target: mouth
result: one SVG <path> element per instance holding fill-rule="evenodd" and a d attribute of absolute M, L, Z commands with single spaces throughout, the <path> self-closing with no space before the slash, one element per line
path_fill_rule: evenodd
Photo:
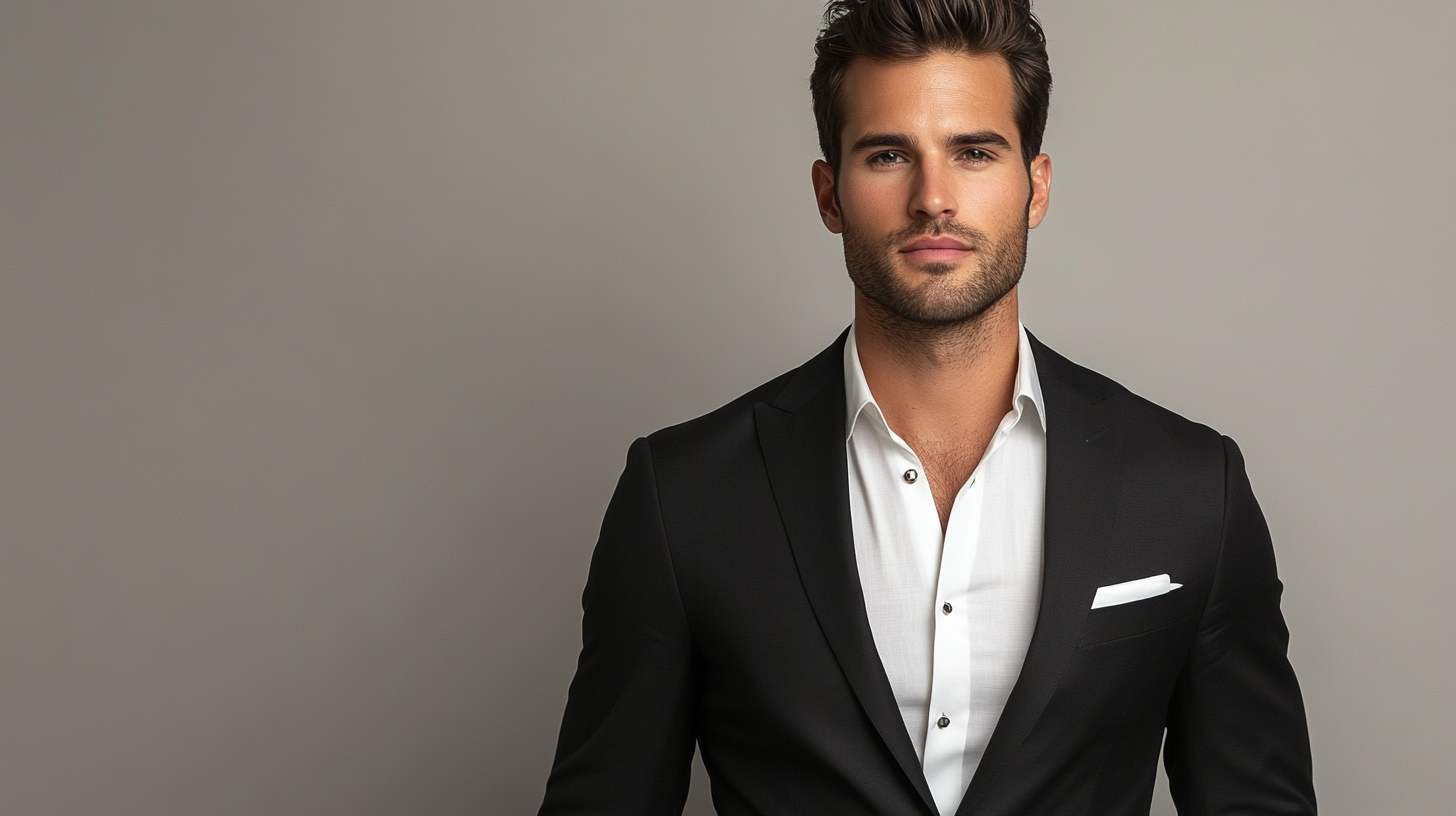
<path fill-rule="evenodd" d="M 971 253 L 971 247 L 958 239 L 947 236 L 925 236 L 906 243 L 898 251 L 909 260 L 924 263 L 940 263 L 955 262 L 963 259 Z"/>

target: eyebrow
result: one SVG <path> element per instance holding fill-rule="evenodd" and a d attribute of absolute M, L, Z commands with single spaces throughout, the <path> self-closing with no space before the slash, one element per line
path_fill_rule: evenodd
<path fill-rule="evenodd" d="M 854 143 L 851 152 L 857 152 L 865 149 L 876 148 L 911 148 L 916 144 L 916 140 L 907 135 L 898 133 L 870 133 L 862 137 Z"/>
<path fill-rule="evenodd" d="M 899 133 L 870 133 L 862 137 L 854 143 L 851 152 L 874 148 L 913 148 L 916 144 L 916 140 L 908 135 Z M 947 140 L 947 147 L 994 146 L 1009 150 L 1013 148 L 1005 137 L 993 131 L 986 130 L 969 133 L 956 134 Z"/>
<path fill-rule="evenodd" d="M 956 135 L 948 140 L 948 146 L 955 147 L 988 145 L 1002 148 L 1009 151 L 1012 147 L 1008 140 L 998 133 L 988 130 Z"/>

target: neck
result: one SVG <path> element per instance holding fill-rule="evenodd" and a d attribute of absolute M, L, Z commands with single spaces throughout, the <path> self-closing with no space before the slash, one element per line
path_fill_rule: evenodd
<path fill-rule="evenodd" d="M 947 441 L 958 438 L 988 436 L 1011 407 L 1018 361 L 1019 337 L 1017 290 L 1012 291 L 978 315 L 966 321 L 948 325 L 928 325 L 905 320 L 856 292 L 855 311 L 855 338 L 866 381 L 892 429 L 914 445 L 912 440 Z"/>

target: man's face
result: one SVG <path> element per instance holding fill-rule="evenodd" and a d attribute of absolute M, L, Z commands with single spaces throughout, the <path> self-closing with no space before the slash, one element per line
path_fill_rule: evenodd
<path fill-rule="evenodd" d="M 1003 57 L 941 53 L 916 61 L 883 62 L 857 58 L 847 70 L 842 87 L 845 114 L 839 174 L 822 161 L 815 163 L 814 180 L 822 218 L 829 230 L 843 234 L 848 273 L 862 295 L 898 316 L 919 323 L 943 325 L 962 322 L 977 315 L 1016 287 L 1024 265 L 1027 230 L 1039 224 L 1046 210 L 1051 175 L 1049 157 L 1036 156 L 1029 171 L 1019 151 L 1019 131 L 1014 118 L 1014 89 L 1009 67 Z"/>

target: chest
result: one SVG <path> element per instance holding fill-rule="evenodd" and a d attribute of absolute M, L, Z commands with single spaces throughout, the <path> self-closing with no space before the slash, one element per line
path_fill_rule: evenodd
<path fill-rule="evenodd" d="M 953 440 L 942 442 L 931 442 L 921 441 L 911 442 L 911 447 L 917 454 L 924 468 L 924 473 L 938 509 L 943 517 L 947 515 L 956 495 L 970 478 L 982 458 L 988 440 Z"/>
<path fill-rule="evenodd" d="M 986 453 L 995 432 L 995 426 L 982 429 L 972 429 L 965 433 L 943 437 L 907 436 L 905 440 L 919 460 L 940 520 L 942 531 L 946 527 L 957 495 L 971 478 Z"/>

